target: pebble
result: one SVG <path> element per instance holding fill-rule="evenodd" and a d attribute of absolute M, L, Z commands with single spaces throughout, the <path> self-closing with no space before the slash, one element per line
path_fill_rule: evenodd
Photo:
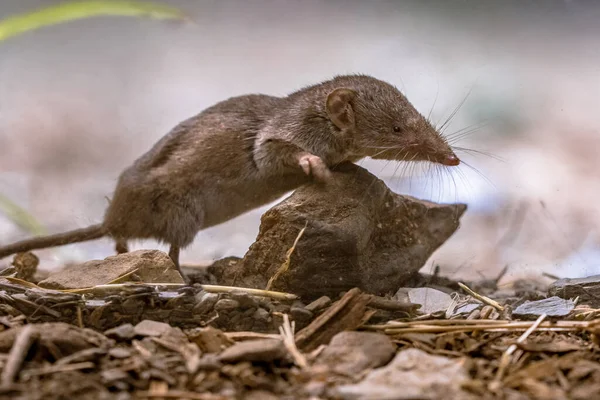
<path fill-rule="evenodd" d="M 134 327 L 134 333 L 139 336 L 144 336 L 157 337 L 167 333 L 173 329 L 169 324 L 161 322 L 150 320 L 143 320 Z"/>
<path fill-rule="evenodd" d="M 462 390 L 461 383 L 469 379 L 468 371 L 466 370 L 464 361 L 460 359 L 452 359 L 440 356 L 432 355 L 420 350 L 412 348 L 398 353 L 387 366 L 370 371 L 363 381 L 356 384 L 342 385 L 332 390 L 334 394 L 343 399 L 350 400 L 386 400 L 409 399 L 450 399 L 473 400 L 477 398 Z"/>
<path fill-rule="evenodd" d="M 219 300 L 218 300 L 214 306 L 214 309 L 219 312 L 225 312 L 238 309 L 240 305 L 238 301 L 231 299 L 224 298 Z"/>
<path fill-rule="evenodd" d="M 212 311 L 215 305 L 219 299 L 219 295 L 214 293 L 210 293 L 202 291 L 196 294 L 195 296 L 197 304 L 194 306 L 193 311 L 194 314 L 203 315 L 208 313 Z"/>
<path fill-rule="evenodd" d="M 314 312 L 319 311 L 329 306 L 332 302 L 331 298 L 327 296 L 323 296 L 315 300 L 306 306 L 305 309 L 314 313 Z"/>
<path fill-rule="evenodd" d="M 275 339 L 258 339 L 234 343 L 234 345 L 224 350 L 219 356 L 219 361 L 227 363 L 235 363 L 243 361 L 256 362 L 270 362 L 283 359 L 287 357 L 287 352 L 281 340 Z"/>
<path fill-rule="evenodd" d="M 513 312 L 513 316 L 521 318 L 536 318 L 545 313 L 549 317 L 566 317 L 575 307 L 575 303 L 571 300 L 564 299 L 554 296 L 546 299 L 534 301 L 527 301 L 516 308 Z"/>

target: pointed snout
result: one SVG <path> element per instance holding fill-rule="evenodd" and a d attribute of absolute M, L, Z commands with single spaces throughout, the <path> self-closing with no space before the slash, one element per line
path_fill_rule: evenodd
<path fill-rule="evenodd" d="M 440 161 L 440 163 L 446 166 L 456 166 L 460 164 L 460 160 L 455 154 L 451 153 L 444 156 Z"/>

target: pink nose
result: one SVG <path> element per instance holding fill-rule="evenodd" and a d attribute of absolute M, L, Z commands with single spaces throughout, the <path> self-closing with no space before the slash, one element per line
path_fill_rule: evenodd
<path fill-rule="evenodd" d="M 442 159 L 441 164 L 448 166 L 456 166 L 460 164 L 460 160 L 459 159 L 456 155 L 452 154 L 448 154 L 450 155 L 447 155 Z"/>

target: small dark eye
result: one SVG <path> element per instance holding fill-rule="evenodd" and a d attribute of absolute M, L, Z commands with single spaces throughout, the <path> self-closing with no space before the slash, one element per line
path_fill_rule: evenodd
<path fill-rule="evenodd" d="M 402 128 L 401 130 L 401 127 L 397 126 L 394 126 L 393 129 L 394 132 L 397 133 L 401 132 Z"/>

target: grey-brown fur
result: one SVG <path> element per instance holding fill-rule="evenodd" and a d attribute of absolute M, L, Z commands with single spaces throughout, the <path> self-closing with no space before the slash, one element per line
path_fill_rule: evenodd
<path fill-rule="evenodd" d="M 353 75 L 339 77 L 297 91 L 284 98 L 261 95 L 249 95 L 231 98 L 215 105 L 179 124 L 121 174 L 102 225 L 44 238 L 33 238 L 0 249 L 0 257 L 23 251 L 81 241 L 108 235 L 116 240 L 119 251 L 126 251 L 126 241 L 133 239 L 154 239 L 171 245 L 171 254 L 177 266 L 179 249 L 190 245 L 199 230 L 219 224 L 272 201 L 305 183 L 312 178 L 327 182 L 329 175 L 328 167 L 346 161 L 356 161 L 364 157 L 398 160 L 425 160 L 456 166 L 458 160 L 446 142 L 397 89 L 387 83 L 368 76 Z M 61 240 L 53 243 L 52 238 L 59 236 Z"/>

